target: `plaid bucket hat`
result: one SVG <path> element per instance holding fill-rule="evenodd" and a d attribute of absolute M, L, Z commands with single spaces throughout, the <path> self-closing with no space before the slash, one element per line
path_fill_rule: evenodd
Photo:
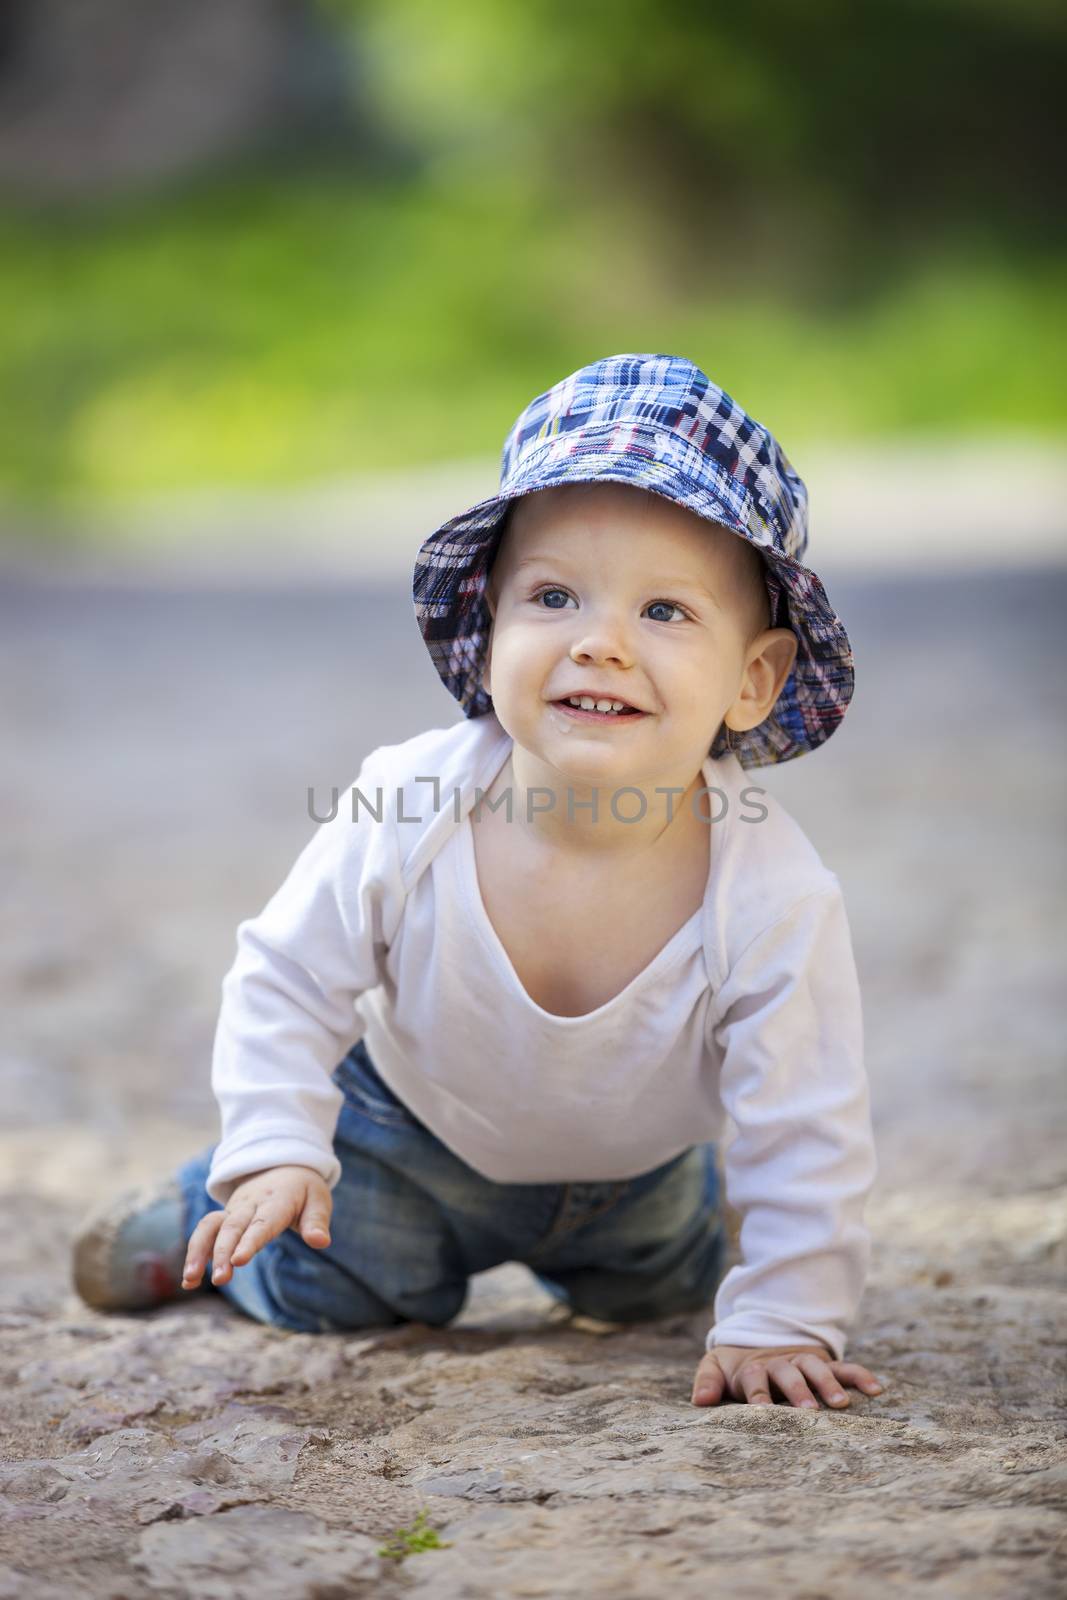
<path fill-rule="evenodd" d="M 688 359 L 664 354 L 618 354 L 586 365 L 532 400 L 513 423 L 503 446 L 499 492 L 442 523 L 421 545 L 414 565 L 413 598 L 419 627 L 439 676 L 469 718 L 491 712 L 492 700 L 481 685 L 492 620 L 485 598 L 486 583 L 512 502 L 547 486 L 598 480 L 634 484 L 661 495 L 748 541 L 762 557 L 772 627 L 790 627 L 798 641 L 797 658 L 772 710 L 760 725 L 741 733 L 721 727 L 708 751 L 713 759 L 732 750 L 744 769 L 790 760 L 824 743 L 839 725 L 853 693 L 854 671 L 851 645 L 816 573 L 801 562 L 808 540 L 806 487 L 774 437 Z"/>

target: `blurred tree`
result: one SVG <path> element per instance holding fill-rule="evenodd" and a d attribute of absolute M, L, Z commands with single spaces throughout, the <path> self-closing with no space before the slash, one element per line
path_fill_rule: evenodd
<path fill-rule="evenodd" d="M 448 0 L 130 0 L 0 0 L 0 188 L 19 185 L 35 204 L 0 206 L 0 521 L 4 492 L 47 500 L 218 483 L 284 482 L 497 449 L 499 419 L 557 374 L 612 349 L 685 349 L 786 435 L 1063 429 L 1067 268 L 1059 194 L 1057 93 L 1067 51 L 1067 15 L 1043 0 L 766 0 L 754 9 L 664 0 Z"/>
<path fill-rule="evenodd" d="M 252 152 L 286 156 L 346 152 L 371 164 L 384 152 L 375 132 L 359 116 L 357 42 L 339 49 L 337 29 L 305 0 L 60 0 L 4 0 L 0 8 L 0 186 L 38 200 L 91 200 L 142 188 Z"/>
<path fill-rule="evenodd" d="M 844 293 L 861 266 L 867 279 L 892 276 L 906 258 L 963 229 L 985 241 L 1009 234 L 1017 245 L 1063 243 L 1058 106 L 1067 63 L 1067 9 L 1042 0 L 829 0 L 765 0 L 754 6 L 674 0 L 524 0 L 451 0 L 445 12 L 430 0 L 320 0 L 321 11 L 354 27 L 370 55 L 377 115 L 420 140 L 432 167 L 454 171 L 500 169 L 551 191 L 560 205 L 620 201 L 648 214 L 650 227 L 670 230 L 672 259 L 687 246 L 694 271 L 707 275 L 709 256 L 726 275 L 761 274 L 776 263 Z"/>
<path fill-rule="evenodd" d="M 788 0 L 741 7 L 718 0 L 581 0 L 451 0 L 445 9 L 430 0 L 75 0 L 8 0 L 0 15 L 0 184 L 32 194 L 87 197 L 151 183 L 252 150 L 318 165 L 341 156 L 370 171 L 455 185 L 508 184 L 557 210 L 592 209 L 616 216 L 630 243 L 661 254 L 690 286 L 707 282 L 710 261 L 722 282 L 767 280 L 817 298 L 846 299 L 896 277 L 905 261 L 963 233 L 982 243 L 1060 247 L 1058 96 L 1067 61 L 1067 9 L 1039 0 Z"/>

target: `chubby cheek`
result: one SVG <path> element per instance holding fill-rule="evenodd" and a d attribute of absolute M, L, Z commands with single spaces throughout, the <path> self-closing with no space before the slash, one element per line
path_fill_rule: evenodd
<path fill-rule="evenodd" d="M 550 681 L 554 665 L 560 655 L 537 631 L 509 628 L 497 633 L 493 641 L 491 657 L 491 679 L 494 697 L 512 700 L 517 696 L 541 695 Z"/>

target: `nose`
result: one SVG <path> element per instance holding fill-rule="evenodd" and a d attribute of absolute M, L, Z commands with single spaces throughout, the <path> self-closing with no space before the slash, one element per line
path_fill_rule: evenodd
<path fill-rule="evenodd" d="M 622 668 L 631 667 L 633 658 L 622 626 L 605 618 L 592 620 L 587 613 L 582 619 L 585 625 L 582 633 L 573 643 L 569 652 L 572 660 L 576 662 L 613 664 Z"/>

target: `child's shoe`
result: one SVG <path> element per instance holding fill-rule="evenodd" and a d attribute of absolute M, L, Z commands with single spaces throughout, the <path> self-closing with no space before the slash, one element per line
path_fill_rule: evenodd
<path fill-rule="evenodd" d="M 126 1189 L 99 1207 L 80 1228 L 73 1241 L 72 1272 L 74 1287 L 87 1304 L 99 1310 L 141 1310 L 178 1297 L 187 1246 L 184 1197 L 179 1183 L 172 1178 L 164 1183 Z"/>

